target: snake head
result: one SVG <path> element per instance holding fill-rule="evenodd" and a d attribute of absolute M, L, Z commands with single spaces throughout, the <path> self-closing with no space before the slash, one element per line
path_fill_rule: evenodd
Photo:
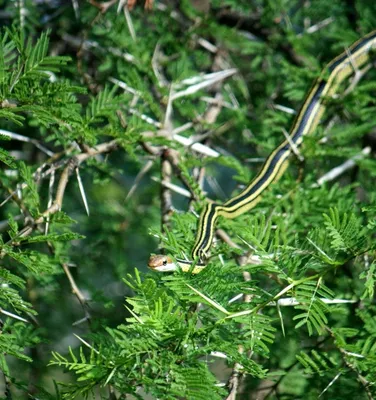
<path fill-rule="evenodd" d="M 148 263 L 148 267 L 155 271 L 162 272 L 166 272 L 175 271 L 177 270 L 177 266 L 171 258 L 167 256 L 163 255 L 152 255 L 149 259 Z"/>
<path fill-rule="evenodd" d="M 171 272 L 175 271 L 180 270 L 184 272 L 191 272 L 192 274 L 196 274 L 202 271 L 205 267 L 205 265 L 199 263 L 192 267 L 192 262 L 185 260 L 173 260 L 171 257 L 163 255 L 151 255 L 148 262 L 148 267 L 155 271 L 162 272 Z"/>

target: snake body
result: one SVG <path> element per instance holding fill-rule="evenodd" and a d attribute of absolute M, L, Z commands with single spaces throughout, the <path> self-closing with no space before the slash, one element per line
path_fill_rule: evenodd
<path fill-rule="evenodd" d="M 198 261 L 192 272 L 200 272 L 205 265 L 201 262 L 206 258 L 211 246 L 217 220 L 220 216 L 232 219 L 252 209 L 261 199 L 262 194 L 272 183 L 277 181 L 283 174 L 288 165 L 289 155 L 303 142 L 303 137 L 312 133 L 319 123 L 325 109 L 325 99 L 333 96 L 341 83 L 365 64 L 370 61 L 370 51 L 376 48 L 376 31 L 373 31 L 356 42 L 326 65 L 308 93 L 302 106 L 295 119 L 287 137 L 267 158 L 258 174 L 243 191 L 223 204 L 213 203 L 208 203 L 201 214 L 198 225 L 196 241 L 192 250 L 192 259 Z M 158 271 L 169 271 L 177 269 L 176 265 L 170 257 L 158 255 L 150 257 L 149 267 Z M 190 270 L 191 262 L 178 259 L 177 264 L 185 271 Z"/>

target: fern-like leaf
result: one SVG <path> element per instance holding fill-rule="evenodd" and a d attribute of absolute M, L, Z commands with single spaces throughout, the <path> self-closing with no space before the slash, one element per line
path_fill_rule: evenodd
<path fill-rule="evenodd" d="M 310 336 L 315 329 L 320 335 L 327 323 L 327 319 L 325 315 L 328 311 L 328 306 L 320 299 L 323 298 L 332 298 L 333 296 L 332 292 L 321 283 L 321 277 L 317 283 L 309 281 L 299 285 L 296 291 L 296 297 L 300 304 L 294 307 L 295 309 L 304 311 L 293 318 L 295 320 L 299 320 L 295 327 L 298 328 L 304 325 L 306 325 Z"/>

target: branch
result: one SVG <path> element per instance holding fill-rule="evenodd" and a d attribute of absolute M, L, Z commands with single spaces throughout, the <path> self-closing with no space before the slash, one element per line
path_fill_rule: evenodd
<path fill-rule="evenodd" d="M 369 400 L 373 400 L 374 398 L 370 389 L 371 382 L 370 382 L 359 372 L 358 368 L 351 363 L 348 359 L 349 354 L 346 350 L 341 347 L 337 345 L 336 345 L 337 349 L 341 352 L 342 358 L 346 366 L 352 371 L 356 374 L 358 382 L 361 384 L 364 389 Z M 327 326 L 327 330 L 333 338 L 336 344 L 336 338 L 332 330 L 328 327 Z M 354 355 L 352 354 L 350 353 L 350 355 Z"/>
<path fill-rule="evenodd" d="M 88 148 L 86 153 L 79 154 L 70 158 L 60 177 L 55 198 L 51 206 L 44 211 L 39 218 L 38 218 L 31 224 L 24 227 L 15 238 L 11 239 L 7 244 L 14 243 L 18 239 L 29 236 L 33 232 L 37 225 L 43 223 L 50 216 L 61 210 L 65 191 L 71 174 L 81 163 L 94 156 L 111 151 L 118 147 L 116 140 L 101 144 L 93 148 Z"/>

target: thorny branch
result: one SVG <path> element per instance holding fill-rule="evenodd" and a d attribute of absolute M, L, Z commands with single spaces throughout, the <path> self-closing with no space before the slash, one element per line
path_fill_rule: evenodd
<path fill-rule="evenodd" d="M 87 152 L 71 157 L 68 161 L 60 177 L 55 198 L 51 206 L 47 209 L 35 220 L 31 224 L 27 225 L 20 231 L 16 237 L 11 240 L 7 244 L 14 242 L 15 240 L 29 236 L 39 224 L 43 223 L 51 215 L 61 210 L 65 192 L 70 176 L 76 167 L 77 169 L 81 163 L 94 156 L 114 150 L 117 146 L 116 140 L 101 144 L 93 148 L 88 148 Z"/>
<path fill-rule="evenodd" d="M 92 157 L 115 150 L 118 146 L 116 140 L 114 140 L 109 142 L 100 144 L 94 148 L 86 147 L 85 152 L 71 157 L 67 161 L 59 179 L 55 198 L 50 207 L 49 207 L 34 221 L 31 220 L 31 215 L 22 201 L 15 193 L 16 192 L 11 193 L 13 199 L 27 217 L 27 225 L 13 238 L 7 242 L 7 245 L 17 245 L 19 239 L 29 236 L 41 224 L 48 220 L 51 215 L 61 210 L 63 202 L 65 191 L 71 175 L 74 170 L 79 167 L 81 163 Z M 67 264 L 63 262 L 61 265 L 68 279 L 73 293 L 77 298 L 85 310 L 86 318 L 88 321 L 90 317 L 88 311 L 87 302 L 85 297 L 80 290 L 73 277 Z M 55 252 L 54 246 L 50 243 L 47 243 L 52 254 L 56 253 Z M 54 167 L 52 164 L 49 171 L 55 171 Z M 1 256 L 5 255 L 3 249 Z M 62 165 L 59 160 L 59 165 Z"/>
<path fill-rule="evenodd" d="M 370 389 L 370 387 L 371 383 L 364 377 L 356 366 L 350 361 L 349 360 L 349 356 L 350 354 L 344 349 L 336 343 L 336 346 L 341 354 L 344 364 L 352 371 L 356 374 L 358 382 L 361 384 L 369 400 L 374 400 L 374 397 Z M 326 329 L 333 338 L 335 340 L 337 339 L 336 338 L 334 333 L 328 326 Z M 358 356 L 362 357 L 364 356 L 360 355 Z"/>

